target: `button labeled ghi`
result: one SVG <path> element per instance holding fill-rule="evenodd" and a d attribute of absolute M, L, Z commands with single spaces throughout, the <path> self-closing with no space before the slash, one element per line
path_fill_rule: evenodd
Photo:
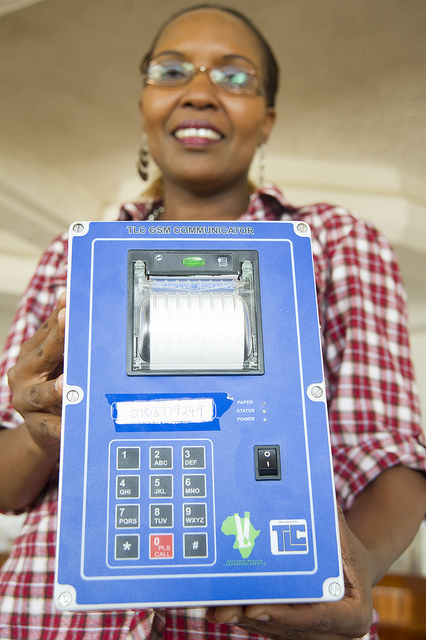
<path fill-rule="evenodd" d="M 281 475 L 280 449 L 279 445 L 255 445 L 255 470 L 256 480 L 281 480 Z"/>

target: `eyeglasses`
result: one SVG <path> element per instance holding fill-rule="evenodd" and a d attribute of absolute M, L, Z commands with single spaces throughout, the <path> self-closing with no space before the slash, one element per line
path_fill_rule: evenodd
<path fill-rule="evenodd" d="M 202 66 L 197 67 L 189 62 L 174 60 L 165 60 L 163 61 L 151 61 L 148 65 L 143 75 L 145 84 L 167 87 L 174 87 L 186 85 L 194 78 L 197 73 L 207 73 L 213 85 L 227 92 L 235 94 L 256 95 L 264 95 L 264 91 L 259 88 L 259 80 L 254 70 L 234 65 L 220 65 L 209 68 Z"/>

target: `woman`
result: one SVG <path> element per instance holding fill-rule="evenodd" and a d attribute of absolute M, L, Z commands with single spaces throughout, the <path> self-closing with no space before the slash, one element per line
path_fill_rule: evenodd
<path fill-rule="evenodd" d="M 66 237 L 56 241 L 46 252 L 12 329 L 2 366 L 3 373 L 12 365 L 9 375 L 11 391 L 2 386 L 2 425 L 13 427 L 0 431 L 0 508 L 8 510 L 29 509 L 28 520 L 3 573 L 0 594 L 0 637 L 27 638 L 139 638 L 246 637 L 252 634 L 282 638 L 333 639 L 362 637 L 371 624 L 371 588 L 409 543 L 426 511 L 425 450 L 421 440 L 417 401 L 412 390 L 412 369 L 408 358 L 403 299 L 399 275 L 386 241 L 373 229 L 346 212 L 324 204 L 296 209 L 287 203 L 276 189 L 269 187 L 249 195 L 248 172 L 255 150 L 266 142 L 274 123 L 275 62 L 267 44 L 243 16 L 222 7 L 194 7 L 174 17 L 162 28 L 143 64 L 145 87 L 141 102 L 143 125 L 151 153 L 161 171 L 161 196 L 143 203 L 124 205 L 121 219 L 161 218 L 166 220 L 255 219 L 303 219 L 312 226 L 319 305 L 322 325 L 337 492 L 342 508 L 340 519 L 346 592 L 341 602 L 314 604 L 225 607 L 208 610 L 170 610 L 73 614 L 55 612 L 52 599 L 57 468 L 59 450 L 64 322 L 64 297 L 53 311 L 65 274 Z M 365 272 L 374 274 L 374 287 L 360 277 L 361 263 Z M 10 407 L 11 398 L 22 423 Z M 386 382 L 376 374 L 385 369 Z M 145 171 L 146 149 L 140 161 Z M 44 296 L 36 299 L 41 286 Z"/>

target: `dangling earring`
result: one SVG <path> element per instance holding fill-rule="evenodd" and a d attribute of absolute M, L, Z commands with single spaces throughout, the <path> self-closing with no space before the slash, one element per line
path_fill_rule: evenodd
<path fill-rule="evenodd" d="M 266 160 L 265 155 L 266 144 L 265 143 L 261 143 L 259 147 L 259 188 L 263 187 L 264 183 L 265 175 Z"/>
<path fill-rule="evenodd" d="M 148 181 L 148 169 L 150 154 L 148 143 L 148 138 L 145 132 L 142 135 L 141 141 L 138 147 L 137 152 L 137 160 L 136 165 L 138 172 L 140 176 L 143 181 Z"/>

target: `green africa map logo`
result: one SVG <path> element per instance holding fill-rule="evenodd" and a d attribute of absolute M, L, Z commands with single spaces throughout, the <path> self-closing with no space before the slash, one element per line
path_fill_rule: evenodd
<path fill-rule="evenodd" d="M 261 530 L 256 530 L 250 522 L 250 512 L 245 512 L 243 519 L 237 513 L 226 518 L 222 525 L 221 530 L 225 535 L 235 535 L 234 549 L 238 549 L 243 559 L 245 559 L 249 557 L 255 545 L 255 541 Z"/>

